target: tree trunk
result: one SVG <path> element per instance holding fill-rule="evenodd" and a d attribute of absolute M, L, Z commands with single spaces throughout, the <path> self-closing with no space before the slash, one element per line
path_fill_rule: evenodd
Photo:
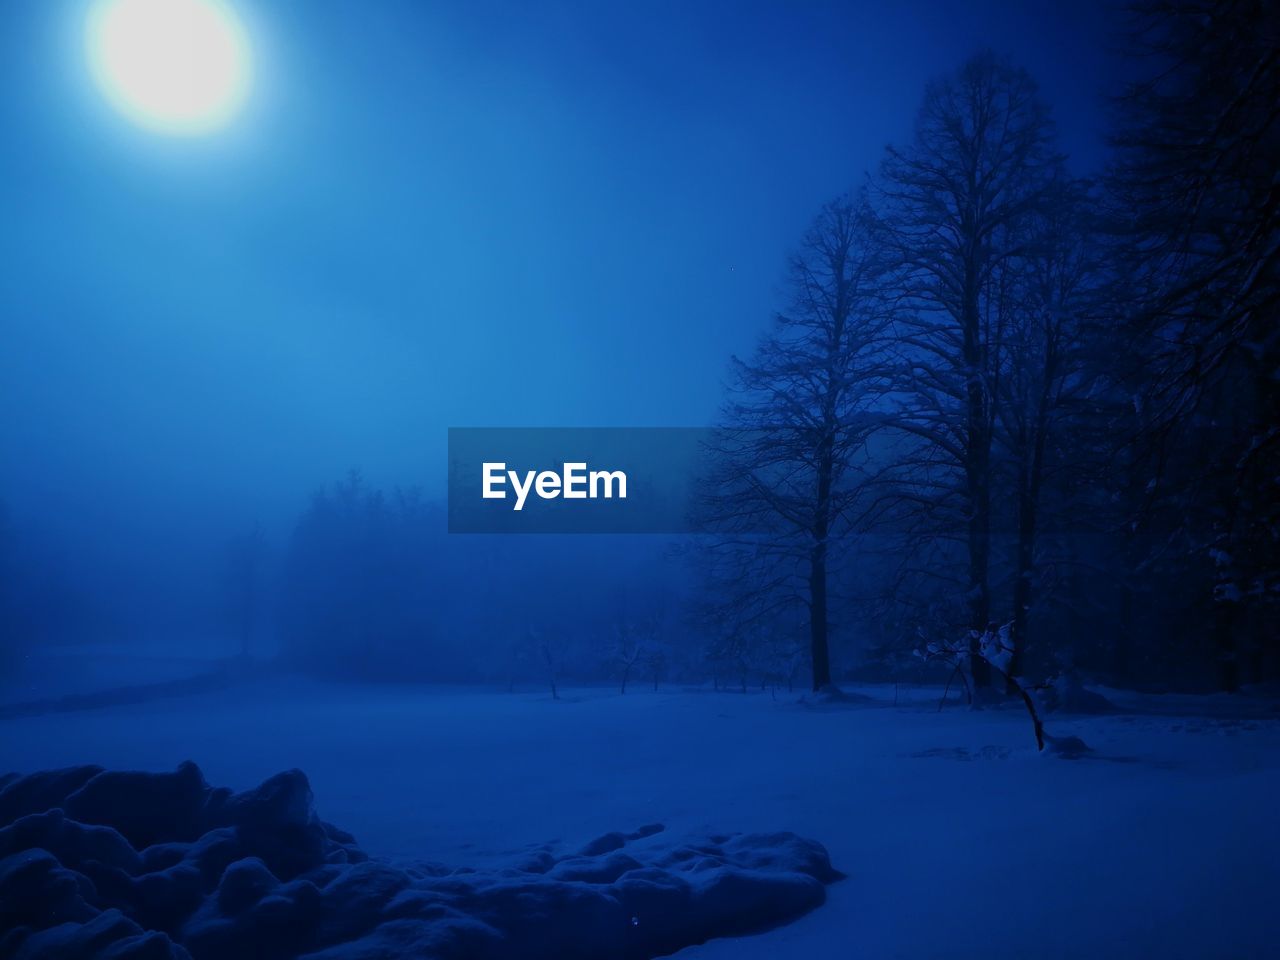
<path fill-rule="evenodd" d="M 1014 588 L 1014 606 L 1011 636 L 1012 650 L 1007 678 L 1007 693 L 1018 692 L 1019 685 L 1015 678 L 1020 677 L 1028 638 L 1029 613 L 1032 601 L 1036 542 L 1038 523 L 1038 507 L 1047 421 L 1045 410 L 1046 398 L 1042 395 L 1036 423 L 1036 433 L 1030 453 L 1030 462 L 1026 464 L 1019 491 L 1017 564 Z"/>
<path fill-rule="evenodd" d="M 969 572 L 970 650 L 973 655 L 971 670 L 975 688 L 990 687 L 991 679 L 990 668 L 984 659 L 977 655 L 980 651 L 980 639 L 990 625 L 989 554 L 990 504 L 985 475 L 986 469 L 974 468 L 971 480 L 971 514 L 968 533 Z"/>
<path fill-rule="evenodd" d="M 1240 676 L 1237 646 L 1235 632 L 1236 606 L 1233 602 L 1220 600 L 1215 603 L 1214 616 L 1214 635 L 1220 667 L 1220 688 L 1225 692 L 1235 692 L 1239 690 Z"/>
<path fill-rule="evenodd" d="M 813 691 L 817 692 L 831 683 L 828 637 L 827 606 L 827 575 L 824 543 L 814 547 L 811 564 L 810 585 L 811 600 L 810 611 L 811 653 L 813 680 Z"/>
<path fill-rule="evenodd" d="M 1013 678 L 1021 675 L 1028 629 L 1027 624 L 1031 600 L 1035 529 L 1035 509 L 1024 481 L 1019 492 L 1018 519 L 1018 540 L 1013 599 L 1013 614 L 1010 638 L 1012 649 L 1008 670 L 1007 693 L 1014 693 L 1016 685 Z"/>
<path fill-rule="evenodd" d="M 1024 559 L 1024 551 L 1027 545 L 1022 542 L 1020 537 L 1017 575 L 1014 586 L 1014 609 L 1010 640 L 1012 647 L 1008 671 L 1011 678 L 1021 676 L 1024 656 L 1027 641 L 1029 610 L 1031 599 L 1031 581 L 1032 571 L 1030 563 Z M 1007 692 L 1014 693 L 1011 680 Z"/>
<path fill-rule="evenodd" d="M 810 630 L 813 691 L 817 692 L 831 684 L 830 660 L 828 636 L 828 596 L 827 546 L 832 476 L 832 434 L 828 431 L 820 442 L 818 461 L 817 492 L 813 533 L 814 541 L 810 558 Z"/>
<path fill-rule="evenodd" d="M 970 514 L 968 528 L 970 633 L 971 670 L 975 689 L 990 687 L 991 673 L 989 664 L 980 656 L 980 639 L 990 624 L 989 564 L 990 560 L 990 497 L 989 468 L 991 437 L 986 389 L 984 381 L 985 352 L 983 348 L 978 292 L 978 255 L 971 252 L 966 258 L 962 309 L 963 359 L 965 365 L 967 438 L 965 471 L 968 489 Z"/>
<path fill-rule="evenodd" d="M 545 663 L 547 668 L 549 684 L 553 699 L 557 700 L 559 699 L 556 681 L 556 671 L 554 661 L 550 649 L 549 643 L 544 641 L 542 648 Z"/>
<path fill-rule="evenodd" d="M 1124 685 L 1130 682 L 1132 674 L 1132 638 L 1136 620 L 1134 608 L 1135 600 L 1133 587 L 1128 581 L 1126 572 L 1126 579 L 1122 584 L 1120 590 L 1119 625 L 1113 642 L 1112 657 L 1112 671 L 1117 685 Z"/>

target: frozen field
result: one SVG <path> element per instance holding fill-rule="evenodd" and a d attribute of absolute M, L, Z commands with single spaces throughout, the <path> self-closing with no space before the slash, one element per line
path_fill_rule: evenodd
<path fill-rule="evenodd" d="M 1276 956 L 1276 898 L 1280 888 L 1280 716 L 1260 702 L 1205 698 L 1131 698 L 1125 715 L 1048 719 L 1050 733 L 1082 737 L 1096 752 L 1079 761 L 1037 756 L 1024 714 L 1011 710 L 934 712 L 936 691 L 914 691 L 895 706 L 893 688 L 867 688 L 875 703 L 819 706 L 760 693 L 568 691 L 559 703 L 540 693 L 513 694 L 396 687 L 363 688 L 281 680 L 260 681 L 189 698 L 0 720 L 0 769 L 25 771 L 81 763 L 162 771 L 192 758 L 211 782 L 244 789 L 287 767 L 308 772 L 322 817 L 352 832 L 369 853 L 479 866 L 500 863 L 523 845 L 555 839 L 574 842 L 656 821 L 675 834 L 707 826 L 726 831 L 791 830 L 824 843 L 846 879 L 831 887 L 827 904 L 793 925 L 751 938 L 717 941 L 682 952 L 687 959 L 784 957 L 1259 958 Z"/>

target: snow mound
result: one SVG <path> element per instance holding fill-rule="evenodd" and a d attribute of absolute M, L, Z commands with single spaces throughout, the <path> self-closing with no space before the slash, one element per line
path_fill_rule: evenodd
<path fill-rule="evenodd" d="M 650 958 L 715 937 L 755 932 L 793 920 L 825 901 L 825 885 L 839 878 L 822 846 L 792 834 L 714 835 L 664 845 L 661 824 L 606 835 L 565 856 L 547 847 L 523 863 L 492 871 L 453 869 L 430 863 L 389 863 L 368 858 L 348 834 L 316 817 L 310 785 L 301 770 L 286 771 L 243 793 L 208 786 L 196 765 L 185 762 L 173 773 L 116 772 L 93 766 L 0 777 L 0 956 L 24 960 L 195 960 L 237 958 L 337 960 L 549 958 Z"/>
<path fill-rule="evenodd" d="M 1113 703 L 1100 693 L 1087 689 L 1074 673 L 1064 672 L 1039 691 L 1038 699 L 1045 712 L 1065 714 L 1092 715 L 1114 714 L 1120 711 Z"/>
<path fill-rule="evenodd" d="M 1064 737 L 1057 737 L 1045 734 L 1044 738 L 1045 742 L 1042 755 L 1074 760 L 1082 758 L 1093 752 L 1091 748 L 1080 738 L 1072 735 Z"/>

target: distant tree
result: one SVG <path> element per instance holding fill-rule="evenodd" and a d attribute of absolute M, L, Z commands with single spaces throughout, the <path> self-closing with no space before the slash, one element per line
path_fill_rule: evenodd
<path fill-rule="evenodd" d="M 752 669 L 753 653 L 757 645 L 759 630 L 758 626 L 751 624 L 734 626 L 726 625 L 712 635 L 707 648 L 707 661 L 711 667 L 715 689 L 728 689 L 730 679 L 734 680 L 742 693 L 746 693 Z"/>
<path fill-rule="evenodd" d="M 267 553 L 267 542 L 261 526 L 256 523 L 246 532 L 231 539 L 227 547 L 226 570 L 226 582 L 230 607 L 240 643 L 240 656 L 247 660 L 251 651 L 251 640 L 261 614 L 265 586 L 264 582 Z"/>
<path fill-rule="evenodd" d="M 665 650 L 657 647 L 646 655 L 646 665 L 648 669 L 654 692 L 658 692 L 660 683 L 667 678 L 669 666 L 669 659 Z"/>
<path fill-rule="evenodd" d="M 560 700 L 557 682 L 561 667 L 561 663 L 551 635 L 546 630 L 529 626 L 526 631 L 528 640 L 536 652 L 537 657 L 545 669 L 545 674 L 553 700 Z"/>
<path fill-rule="evenodd" d="M 802 667 L 805 657 L 804 645 L 794 629 L 789 615 L 783 614 L 768 623 L 761 624 L 756 635 L 752 659 L 758 670 L 762 685 L 774 691 L 784 684 L 789 692 L 793 690 L 797 674 Z"/>
<path fill-rule="evenodd" d="M 879 264 L 869 232 L 865 199 L 845 197 L 827 204 L 811 226 L 790 266 L 790 308 L 777 315 L 772 331 L 748 363 L 734 359 L 732 388 L 704 482 L 700 511 L 707 529 L 719 535 L 704 557 L 712 578 L 727 590 L 721 595 L 735 607 L 734 618 L 744 629 L 789 603 L 801 602 L 808 611 L 810 661 L 814 691 L 832 683 L 829 634 L 831 545 L 847 526 L 846 511 L 853 493 L 852 468 L 875 424 L 874 409 L 888 380 L 882 359 L 890 316 L 878 284 Z"/>
<path fill-rule="evenodd" d="M 367 485 L 354 471 L 345 480 L 317 493 L 295 528 L 283 562 L 281 624 L 286 658 L 307 669 L 338 676 L 389 679 L 439 677 L 449 652 L 436 641 L 441 605 L 446 596 L 436 555 L 443 536 L 444 514 L 413 490 L 398 490 L 388 495 Z"/>
<path fill-rule="evenodd" d="M 614 625 L 613 663 L 620 682 L 620 693 L 625 695 L 628 682 L 634 669 L 645 661 L 649 655 L 653 630 L 651 625 L 641 621 L 625 620 Z"/>
<path fill-rule="evenodd" d="M 4 501 L 0 501 L 0 664 L 15 660 L 34 648 L 47 644 L 67 642 L 82 642 L 91 630 L 101 635 L 105 618 L 92 593 L 86 589 L 81 578 L 74 575 L 65 555 L 36 531 L 14 522 Z"/>

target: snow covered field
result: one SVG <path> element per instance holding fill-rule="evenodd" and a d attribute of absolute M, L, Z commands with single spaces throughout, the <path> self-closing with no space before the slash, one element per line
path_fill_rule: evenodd
<path fill-rule="evenodd" d="M 369 854 L 477 866 L 500 865 L 526 845 L 552 840 L 579 843 L 606 832 L 661 821 L 669 832 L 790 830 L 822 842 L 847 878 L 828 889 L 828 903 L 796 923 L 756 937 L 716 941 L 680 953 L 685 959 L 792 957 L 1271 958 L 1280 939 L 1274 909 L 1280 886 L 1280 826 L 1274 812 L 1280 789 L 1280 716 L 1259 701 L 1212 698 L 1130 698 L 1124 715 L 1048 719 L 1049 733 L 1082 737 L 1096 752 L 1078 762 L 1036 755 L 1026 716 L 1016 710 L 935 710 L 937 691 L 915 690 L 895 704 L 893 687 L 863 688 L 873 703 L 820 705 L 760 693 L 568 691 L 559 703 L 542 694 L 329 685 L 282 678 L 258 681 L 186 698 L 0 720 L 0 770 L 26 771 L 82 763 L 159 771 L 194 759 L 211 782 L 245 789 L 290 766 L 307 771 L 321 816 L 351 832 Z"/>

